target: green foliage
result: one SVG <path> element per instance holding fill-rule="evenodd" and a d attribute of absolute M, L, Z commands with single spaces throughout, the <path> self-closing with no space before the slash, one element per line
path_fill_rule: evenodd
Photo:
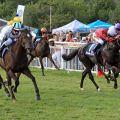
<path fill-rule="evenodd" d="M 52 28 L 55 28 L 65 24 L 75 19 L 77 19 L 84 23 L 89 23 L 94 21 L 98 19 L 109 22 L 114 23 L 114 22 L 116 19 L 120 19 L 119 10 L 120 12 L 120 1 L 118 0 L 75 0 L 67 0 L 69 1 L 63 0 L 20 0 L 0 0 L 0 16 L 1 18 L 9 20 L 13 18 L 15 15 L 18 3 L 26 6 L 25 11 L 24 19 L 24 23 L 29 26 L 38 27 L 46 26 L 49 30 L 50 24 L 50 5 L 51 7 L 51 14 Z"/>

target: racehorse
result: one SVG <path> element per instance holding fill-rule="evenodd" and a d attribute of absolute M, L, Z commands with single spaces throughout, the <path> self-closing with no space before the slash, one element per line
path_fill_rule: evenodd
<path fill-rule="evenodd" d="M 19 73 L 19 72 L 24 74 L 31 79 L 34 85 L 35 90 L 36 94 L 36 99 L 39 100 L 40 100 L 40 95 L 39 91 L 35 78 L 32 74 L 29 68 L 28 67 L 28 59 L 27 54 L 30 54 L 32 49 L 32 37 L 29 30 L 25 29 L 26 30 L 22 30 L 20 35 L 17 39 L 15 43 L 14 43 L 10 46 L 8 52 L 7 50 L 3 58 L 0 58 L 0 65 L 6 72 L 8 84 L 8 86 L 12 99 L 12 100 L 16 100 L 16 98 L 14 94 L 14 91 L 16 91 L 16 89 L 19 83 L 19 81 L 16 75 L 15 74 L 15 73 Z M 11 79 L 12 77 L 15 81 L 15 86 L 16 87 L 12 86 Z"/>
<path fill-rule="evenodd" d="M 49 42 L 48 39 L 50 39 L 51 36 L 52 38 L 51 34 L 48 34 L 47 36 L 40 38 L 42 39 L 34 44 L 36 44 L 34 49 L 31 53 L 30 56 L 30 60 L 28 62 L 28 66 L 30 64 L 32 60 L 36 57 L 38 57 L 41 64 L 42 74 L 44 77 L 44 70 L 43 61 L 42 61 L 44 57 L 45 57 L 49 58 L 52 63 L 53 63 L 57 70 L 58 69 L 59 71 L 59 67 L 57 66 L 52 58 L 52 56 L 50 52 Z M 20 81 L 19 80 L 21 73 L 18 73 L 17 76 L 17 80 Z M 17 88 L 19 84 L 20 83 L 18 82 L 15 88 L 14 91 L 17 92 Z"/>
<path fill-rule="evenodd" d="M 89 47 L 93 44 L 90 43 L 86 45 L 83 45 L 78 48 L 68 55 L 64 54 L 62 56 L 64 60 L 68 61 L 75 57 L 77 54 L 79 58 L 79 59 L 83 64 L 85 66 L 85 70 L 82 72 L 82 76 L 80 84 L 80 87 L 83 91 L 83 83 L 85 78 L 88 73 L 89 77 L 89 78 L 93 83 L 98 91 L 100 90 L 100 89 L 96 82 L 95 81 L 91 71 L 91 69 L 96 65 L 94 64 L 98 65 L 99 69 L 102 66 L 106 66 L 110 68 L 114 71 L 114 88 L 116 89 L 118 87 L 117 84 L 117 79 L 116 79 L 118 75 L 119 71 L 120 73 L 119 67 L 120 59 L 118 59 L 119 57 L 120 41 L 120 39 L 117 40 L 112 43 L 112 45 L 108 43 L 107 43 L 103 46 L 101 48 L 98 54 L 97 55 L 97 56 L 92 56 L 86 55 L 86 52 L 88 48 Z M 109 80 L 106 74 L 104 74 L 107 80 L 108 83 L 109 81 Z M 97 57 L 97 59 L 95 58 Z"/>
<path fill-rule="evenodd" d="M 59 67 L 57 66 L 52 58 L 52 53 L 51 55 L 50 50 L 48 38 L 47 37 L 47 41 L 46 38 L 42 37 L 40 41 L 37 42 L 33 53 L 31 53 L 31 57 L 29 61 L 29 65 L 31 61 L 36 57 L 38 57 L 41 65 L 42 73 L 43 77 L 45 74 L 44 73 L 43 58 L 47 57 L 47 59 L 48 57 L 50 61 L 54 64 L 55 68 L 59 70 Z"/>

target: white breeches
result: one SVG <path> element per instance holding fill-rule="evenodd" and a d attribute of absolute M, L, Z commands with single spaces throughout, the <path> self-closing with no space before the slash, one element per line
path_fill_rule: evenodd
<path fill-rule="evenodd" d="M 94 41 L 101 44 L 102 46 L 104 43 L 104 41 L 100 38 L 96 37 L 95 33 L 93 33 L 93 37 Z"/>
<path fill-rule="evenodd" d="M 9 38 L 2 44 L 8 46 L 14 41 L 10 38 Z"/>

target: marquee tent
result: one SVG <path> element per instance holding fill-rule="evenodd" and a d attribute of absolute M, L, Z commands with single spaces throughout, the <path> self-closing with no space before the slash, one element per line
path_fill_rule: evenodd
<path fill-rule="evenodd" d="M 110 28 L 109 27 L 113 25 L 111 24 L 109 24 L 109 23 L 98 20 L 89 24 L 86 25 L 91 29 L 106 28 Z"/>
<path fill-rule="evenodd" d="M 83 24 L 84 23 L 77 21 L 79 20 L 75 20 L 63 26 L 52 30 L 52 33 L 64 31 L 63 32 L 71 31 L 75 32 L 80 31 L 80 32 L 84 32 L 88 31 L 86 29 L 89 27 L 87 25 Z M 80 30 L 80 28 L 81 28 L 81 29 Z"/>

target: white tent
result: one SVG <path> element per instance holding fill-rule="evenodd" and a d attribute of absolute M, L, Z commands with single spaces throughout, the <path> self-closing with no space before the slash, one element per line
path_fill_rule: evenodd
<path fill-rule="evenodd" d="M 52 33 L 64 31 L 63 32 L 71 31 L 75 32 L 79 31 L 82 32 L 86 32 L 86 30 L 88 27 L 88 26 L 82 23 L 77 20 L 75 20 L 63 26 L 52 30 Z M 81 29 L 80 30 L 80 28 L 81 28 Z"/>

